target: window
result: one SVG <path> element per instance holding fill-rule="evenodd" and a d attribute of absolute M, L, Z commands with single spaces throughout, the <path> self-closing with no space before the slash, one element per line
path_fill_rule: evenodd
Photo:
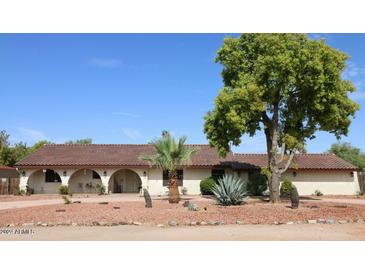
<path fill-rule="evenodd" d="M 59 175 L 53 170 L 46 170 L 45 177 L 45 182 L 48 183 L 57 183 L 61 182 L 61 179 Z"/>
<path fill-rule="evenodd" d="M 92 179 L 101 179 L 100 175 L 96 172 L 94 171 L 92 171 Z"/>
<path fill-rule="evenodd" d="M 168 186 L 169 182 L 169 172 L 165 170 L 163 172 L 163 186 Z M 183 186 L 183 170 L 177 170 L 178 182 L 178 186 Z"/>
<path fill-rule="evenodd" d="M 225 175 L 225 170 L 221 169 L 213 169 L 211 175 L 215 180 L 217 180 L 221 178 Z"/>

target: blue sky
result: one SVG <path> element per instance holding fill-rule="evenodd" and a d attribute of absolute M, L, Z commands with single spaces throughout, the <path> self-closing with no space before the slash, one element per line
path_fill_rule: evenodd
<path fill-rule="evenodd" d="M 4 129 L 10 133 L 12 142 L 24 141 L 31 145 L 42 138 L 61 144 L 67 140 L 90 137 L 96 143 L 145 143 L 160 135 L 161 131 L 165 129 L 171 131 L 175 135 L 188 135 L 188 143 L 207 143 L 203 130 L 204 114 L 213 107 L 213 101 L 222 85 L 220 65 L 214 63 L 215 54 L 221 45 L 225 34 L 53 34 L 1 34 L 0 39 L 0 129 Z M 342 139 L 365 150 L 364 134 L 365 116 L 365 34 L 311 34 L 312 39 L 326 38 L 327 43 L 351 55 L 344 77 L 353 81 L 359 91 L 351 97 L 362 106 L 351 126 L 349 136 Z M 253 138 L 243 137 L 242 146 L 233 149 L 238 152 L 265 152 L 265 143 L 263 134 L 259 134 Z M 324 152 L 337 140 L 332 135 L 325 133 L 318 133 L 316 139 L 308 142 L 307 149 L 311 152 Z"/>

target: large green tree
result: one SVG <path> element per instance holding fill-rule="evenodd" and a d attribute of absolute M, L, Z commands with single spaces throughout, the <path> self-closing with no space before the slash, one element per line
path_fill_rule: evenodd
<path fill-rule="evenodd" d="M 204 130 L 211 145 L 217 147 L 219 152 L 222 156 L 226 155 L 232 145 L 239 146 L 243 135 L 253 136 L 260 130 L 265 132 L 268 160 L 268 166 L 264 170 L 269 179 L 270 198 L 273 203 L 280 201 L 279 190 L 281 176 L 289 167 L 296 153 L 304 150 L 306 140 L 315 138 L 316 131 L 320 130 L 332 133 L 337 137 L 347 134 L 351 119 L 359 107 L 356 103 L 348 98 L 348 93 L 356 90 L 351 82 L 342 79 L 348 56 L 344 53 L 327 45 L 324 40 L 317 41 L 311 40 L 304 34 L 244 34 L 237 38 L 225 38 L 223 45 L 218 51 L 216 61 L 223 66 L 222 74 L 224 85 L 215 101 L 215 108 L 206 115 Z"/>
<path fill-rule="evenodd" d="M 168 172 L 169 184 L 169 203 L 178 203 L 180 200 L 180 196 L 178 188 L 178 177 L 177 170 L 183 166 L 191 161 L 191 157 L 198 151 L 196 148 L 185 146 L 186 136 L 181 137 L 176 141 L 167 131 L 163 131 L 162 137 L 150 143 L 154 146 L 155 154 L 151 155 L 142 155 L 140 158 L 149 162 L 153 166 L 155 166 L 163 170 Z"/>
<path fill-rule="evenodd" d="M 351 163 L 359 168 L 359 169 L 364 170 L 365 168 L 365 153 L 361 152 L 359 148 L 352 146 L 350 143 L 347 142 L 343 143 L 338 143 L 332 144 L 331 149 L 330 147 L 329 152 L 336 154 L 339 157 Z"/>

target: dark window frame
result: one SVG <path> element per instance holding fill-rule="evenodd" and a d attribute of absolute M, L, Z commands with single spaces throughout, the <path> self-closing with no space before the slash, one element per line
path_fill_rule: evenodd
<path fill-rule="evenodd" d="M 101 180 L 101 176 L 95 171 L 92 170 L 92 179 L 97 179 Z"/>
<path fill-rule="evenodd" d="M 216 180 L 220 179 L 221 177 L 222 179 L 225 174 L 225 170 L 223 169 L 212 169 L 211 172 L 211 177 L 215 179 Z"/>
<path fill-rule="evenodd" d="M 60 177 L 58 173 L 53 170 L 49 169 L 47 169 L 45 175 L 45 183 L 60 183 L 62 182 Z"/>
<path fill-rule="evenodd" d="M 166 187 L 168 186 L 169 182 L 169 174 L 167 170 L 163 170 L 162 174 L 163 182 L 163 186 Z M 182 169 L 178 170 L 177 169 L 178 182 L 178 186 L 183 186 L 184 170 Z"/>

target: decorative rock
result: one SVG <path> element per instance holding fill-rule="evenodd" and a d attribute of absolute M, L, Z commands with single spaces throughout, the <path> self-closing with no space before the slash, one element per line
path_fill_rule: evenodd
<path fill-rule="evenodd" d="M 224 221 L 220 221 L 219 224 L 220 225 L 224 225 L 226 223 Z"/>
<path fill-rule="evenodd" d="M 157 224 L 157 227 L 159 228 L 163 228 L 166 227 L 162 224 Z"/>
<path fill-rule="evenodd" d="M 303 224 L 303 221 L 297 221 L 296 224 Z"/>
<path fill-rule="evenodd" d="M 332 219 L 328 219 L 327 222 L 327 224 L 335 224 L 335 221 Z"/>
<path fill-rule="evenodd" d="M 74 222 L 73 221 L 72 226 L 77 226 L 78 224 Z"/>
<path fill-rule="evenodd" d="M 46 223 L 42 223 L 41 226 L 43 227 L 47 227 L 49 225 Z"/>
<path fill-rule="evenodd" d="M 198 223 L 203 226 L 207 225 L 207 222 L 201 221 L 203 222 Z"/>
<path fill-rule="evenodd" d="M 346 224 L 349 222 L 346 220 L 339 220 L 338 223 L 341 224 Z"/>
<path fill-rule="evenodd" d="M 107 226 L 110 224 L 106 223 L 108 222 L 103 221 L 99 222 L 99 225 L 102 226 Z"/>
<path fill-rule="evenodd" d="M 195 221 L 191 222 L 190 221 L 190 226 L 196 226 L 197 224 L 197 222 Z"/>
<path fill-rule="evenodd" d="M 358 218 L 357 223 L 361 224 L 365 223 L 365 221 L 363 219 L 359 219 Z"/>
<path fill-rule="evenodd" d="M 238 221 L 237 219 L 236 224 L 239 225 L 243 224 L 243 222 L 239 220 Z"/>
<path fill-rule="evenodd" d="M 152 200 L 150 195 L 147 189 L 143 189 L 143 194 L 145 201 L 145 207 L 148 208 L 152 208 Z"/>
<path fill-rule="evenodd" d="M 308 224 L 317 224 L 317 220 L 308 220 Z"/>
<path fill-rule="evenodd" d="M 354 222 L 351 218 L 350 220 L 349 218 L 348 223 L 353 223 Z"/>
<path fill-rule="evenodd" d="M 100 223 L 98 221 L 94 221 L 93 220 L 92 225 L 96 226 L 100 226 Z"/>
<path fill-rule="evenodd" d="M 128 225 L 128 222 L 126 221 L 121 221 L 120 220 L 119 225 Z"/>
<path fill-rule="evenodd" d="M 199 210 L 198 206 L 194 203 L 190 202 L 188 206 L 188 210 L 191 211 L 198 211 Z"/>
<path fill-rule="evenodd" d="M 135 221 L 134 220 L 133 225 L 139 226 L 143 224 L 140 222 Z"/>
<path fill-rule="evenodd" d="M 289 225 L 293 225 L 295 223 L 291 221 L 290 221 L 285 224 Z"/>
<path fill-rule="evenodd" d="M 320 224 L 324 224 L 327 222 L 323 219 L 318 219 L 318 223 Z"/>
<path fill-rule="evenodd" d="M 42 224 L 42 222 L 37 222 L 37 226 L 41 226 Z"/>
<path fill-rule="evenodd" d="M 168 220 L 168 225 L 174 227 L 175 227 L 179 224 L 174 220 L 170 220 L 169 222 Z"/>
<path fill-rule="evenodd" d="M 7 226 L 9 227 L 15 227 L 15 224 L 12 223 Z"/>
<path fill-rule="evenodd" d="M 23 223 L 22 226 L 34 226 L 34 223 Z"/>
<path fill-rule="evenodd" d="M 188 207 L 190 203 L 190 201 L 186 201 L 183 203 L 183 207 Z"/>

